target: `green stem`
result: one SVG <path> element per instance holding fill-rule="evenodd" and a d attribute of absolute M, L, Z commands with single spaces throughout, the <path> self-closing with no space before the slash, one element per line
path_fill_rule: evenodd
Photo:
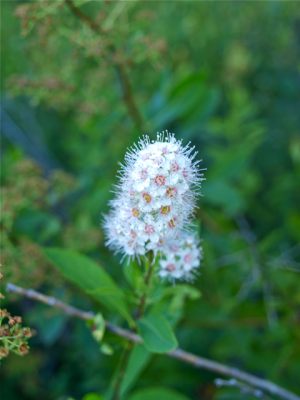
<path fill-rule="evenodd" d="M 123 352 L 121 357 L 119 366 L 116 378 L 115 379 L 112 397 L 112 400 L 119 400 L 121 397 L 121 387 L 124 377 L 125 373 L 129 360 L 131 352 L 135 344 L 128 342 L 126 347 Z"/>
<path fill-rule="evenodd" d="M 134 343 L 128 343 L 127 346 L 122 355 L 118 372 L 115 380 L 114 389 L 112 397 L 112 400 L 120 400 L 121 395 L 120 391 L 121 387 L 129 360 L 132 349 L 133 351 Z M 142 317 L 144 313 L 148 292 L 149 287 L 153 273 L 154 268 L 153 259 L 153 254 L 149 252 L 149 256 L 145 259 L 145 276 L 144 280 L 145 286 L 145 290 L 140 299 L 136 314 L 136 320 Z"/>
<path fill-rule="evenodd" d="M 149 286 L 150 284 L 154 269 L 153 258 L 153 256 L 150 252 L 146 265 L 146 270 L 144 282 L 145 284 L 145 291 L 142 295 L 140 299 L 140 300 L 136 315 L 136 318 L 139 319 L 143 316 L 145 309 Z"/>

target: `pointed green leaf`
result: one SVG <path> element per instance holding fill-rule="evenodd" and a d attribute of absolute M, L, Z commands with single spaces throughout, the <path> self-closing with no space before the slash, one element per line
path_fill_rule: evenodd
<path fill-rule="evenodd" d="M 144 341 L 144 345 L 149 351 L 158 353 L 162 353 L 170 351 L 177 347 L 177 341 L 175 336 L 169 323 L 161 314 L 157 313 L 153 313 L 144 317 L 137 322 L 139 332 Z"/>
<path fill-rule="evenodd" d="M 120 390 L 121 397 L 123 397 L 125 393 L 129 390 L 139 377 L 144 368 L 145 368 L 151 357 L 151 353 L 142 345 L 135 346 L 130 355 L 129 361 L 122 382 Z"/>
<path fill-rule="evenodd" d="M 93 298 L 112 310 L 117 311 L 131 323 L 133 322 L 126 305 L 124 294 L 107 273 L 93 261 L 87 257 L 71 250 L 55 248 L 48 248 L 44 251 L 47 257 L 52 263 L 65 277 L 78 286 Z"/>

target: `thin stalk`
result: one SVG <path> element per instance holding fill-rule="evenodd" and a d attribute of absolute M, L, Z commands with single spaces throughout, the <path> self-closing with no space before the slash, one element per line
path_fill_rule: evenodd
<path fill-rule="evenodd" d="M 132 342 L 127 342 L 126 347 L 123 352 L 120 361 L 116 377 L 114 381 L 112 397 L 112 400 L 119 400 L 121 397 L 121 387 L 124 377 L 125 373 L 129 360 L 131 352 L 135 344 Z"/>
<path fill-rule="evenodd" d="M 136 315 L 136 319 L 140 319 L 143 316 L 145 309 L 148 293 L 149 288 L 154 268 L 153 255 L 151 251 L 145 259 L 145 263 L 144 292 L 141 297 L 138 306 Z M 130 355 L 134 347 L 134 343 L 127 343 L 127 346 L 121 358 L 119 370 L 117 376 L 115 380 L 113 395 L 112 396 L 112 400 L 120 400 L 120 393 L 121 387 L 127 367 L 129 361 Z"/>
<path fill-rule="evenodd" d="M 143 116 L 138 107 L 134 94 L 125 63 L 119 60 L 114 56 L 117 51 L 116 47 L 112 44 L 111 44 L 108 49 L 110 53 L 112 63 L 115 69 L 120 84 L 122 95 L 122 99 L 124 103 L 130 117 L 137 130 L 140 132 L 144 129 L 145 125 Z M 98 35 L 105 35 L 106 33 L 98 23 L 92 18 L 88 15 L 83 12 L 79 7 L 74 4 L 72 0 L 65 0 L 65 2 L 71 12 L 75 16 L 83 23 L 89 27 L 92 31 Z"/>
<path fill-rule="evenodd" d="M 144 281 L 145 287 L 145 291 L 142 295 L 138 306 L 136 314 L 136 318 L 139 319 L 143 316 L 145 309 L 147 299 L 148 295 L 148 290 L 150 285 L 151 279 L 153 275 L 154 269 L 153 259 L 153 255 L 150 253 L 145 264 L 146 264 L 146 269 Z"/>

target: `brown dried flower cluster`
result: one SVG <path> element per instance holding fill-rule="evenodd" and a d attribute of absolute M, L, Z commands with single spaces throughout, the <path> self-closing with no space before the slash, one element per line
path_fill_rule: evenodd
<path fill-rule="evenodd" d="M 17 354 L 22 356 L 27 354 L 29 350 L 28 340 L 31 338 L 33 333 L 29 327 L 22 327 L 22 318 L 19 316 L 13 316 L 5 309 L 0 309 L 0 360 L 8 356 L 10 352 Z M 0 280 L 3 276 L 0 272 Z M 1 292 L 1 298 L 3 299 L 4 297 Z"/>

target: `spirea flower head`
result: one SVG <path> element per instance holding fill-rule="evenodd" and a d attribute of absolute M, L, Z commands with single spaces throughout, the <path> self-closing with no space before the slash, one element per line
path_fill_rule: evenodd
<path fill-rule="evenodd" d="M 202 252 L 197 235 L 195 233 L 183 232 L 179 232 L 176 237 L 166 240 L 161 249 L 159 264 L 159 271 L 158 273 L 161 278 L 166 279 L 170 281 L 181 280 L 187 281 L 192 280 L 196 272 L 199 267 L 202 256 Z"/>
<path fill-rule="evenodd" d="M 148 136 L 144 136 L 125 156 L 125 161 L 120 174 L 120 182 L 116 188 L 116 197 L 111 203 L 111 211 L 105 221 L 105 227 L 108 238 L 107 242 L 110 246 L 126 255 L 132 256 L 145 254 L 148 250 L 158 251 L 161 243 L 169 238 L 175 237 L 189 221 L 195 206 L 195 199 L 199 191 L 201 181 L 203 177 L 198 165 L 200 161 L 195 161 L 196 153 L 190 144 L 183 146 L 181 141 L 175 139 L 174 135 L 167 132 L 157 134 L 156 140 L 150 140 Z"/>

